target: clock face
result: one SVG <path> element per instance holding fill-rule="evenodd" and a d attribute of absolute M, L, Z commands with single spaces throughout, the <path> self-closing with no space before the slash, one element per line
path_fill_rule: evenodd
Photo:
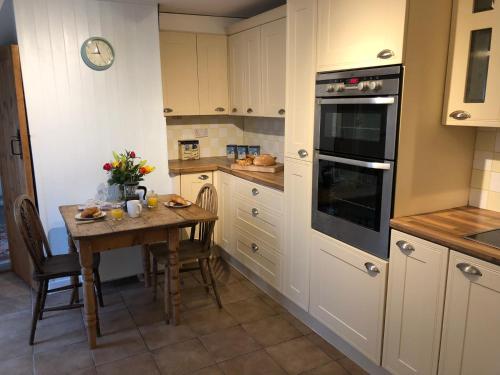
<path fill-rule="evenodd" d="M 114 51 L 111 45 L 108 41 L 103 38 L 97 37 L 93 37 L 86 40 L 83 44 L 81 48 L 81 52 L 82 58 L 87 65 L 91 68 L 95 70 L 105 70 L 109 68 L 113 64 L 114 60 Z"/>

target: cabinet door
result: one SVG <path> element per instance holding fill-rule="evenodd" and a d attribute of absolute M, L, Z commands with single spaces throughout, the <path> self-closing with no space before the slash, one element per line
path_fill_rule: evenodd
<path fill-rule="evenodd" d="M 220 236 L 219 245 L 227 251 L 228 253 L 233 254 L 234 250 L 233 236 L 234 226 L 234 211 L 232 203 L 233 195 L 233 176 L 227 173 L 219 172 L 219 187 L 218 192 L 219 204 L 218 208 L 219 216 Z"/>
<path fill-rule="evenodd" d="M 437 373 L 446 280 L 449 250 L 442 246 L 393 230 L 391 236 L 388 290 L 385 324 L 383 366 L 393 374 L 397 375 L 425 374 L 432 375 Z"/>
<path fill-rule="evenodd" d="M 288 0 L 287 5 L 287 35 L 286 58 L 286 87 L 285 156 L 293 158 L 311 161 L 313 153 L 315 83 L 316 49 L 316 34 L 317 0 Z"/>
<path fill-rule="evenodd" d="M 199 115 L 198 86 L 197 55 L 196 46 L 196 34 L 192 33 L 163 31 L 160 34 L 160 44 L 162 75 L 163 89 L 164 107 L 166 115 Z"/>
<path fill-rule="evenodd" d="M 312 179 L 312 167 L 311 163 L 287 158 L 285 160 L 285 239 L 285 257 L 284 286 L 283 291 L 286 296 L 306 311 L 309 309 L 309 280 L 310 278 L 309 269 L 311 238 L 311 201 Z"/>
<path fill-rule="evenodd" d="M 449 52 L 447 89 L 443 117 L 444 123 L 448 125 L 483 126 L 500 127 L 500 46 L 498 42 L 500 35 L 500 10 L 494 6 L 494 0 L 454 0 L 454 21 L 452 27 L 452 35 Z"/>
<path fill-rule="evenodd" d="M 310 313 L 375 363 L 380 365 L 383 331 L 387 262 L 313 230 L 312 239 L 310 296 Z"/>
<path fill-rule="evenodd" d="M 203 173 L 181 174 L 180 185 L 181 194 L 185 199 L 195 203 L 198 193 L 202 186 L 206 183 L 212 183 L 213 179 L 212 172 L 203 172 Z"/>
<path fill-rule="evenodd" d="M 227 36 L 223 35 L 203 34 L 197 34 L 198 81 L 199 89 L 200 115 L 227 114 L 229 105 L 228 82 L 228 66 Z"/>
<path fill-rule="evenodd" d="M 451 250 L 449 265 L 442 341 L 439 365 L 439 374 L 446 375 L 462 374 L 467 375 L 496 375 L 500 373 L 500 267 Z"/>
<path fill-rule="evenodd" d="M 318 0 L 318 71 L 324 71 L 359 68 L 402 63 L 403 46 L 405 27 L 406 0 L 382 0 L 376 1 L 364 0 L 360 1 L 344 0 Z"/>
<path fill-rule="evenodd" d="M 243 97 L 244 115 L 257 116 L 261 115 L 261 100 L 262 96 L 261 91 L 262 87 L 261 82 L 261 73 L 261 27 L 256 27 L 242 32 L 244 48 L 243 57 L 243 72 L 244 76 Z"/>
<path fill-rule="evenodd" d="M 286 62 L 286 19 L 284 18 L 267 24 L 263 25 L 261 29 L 262 49 L 262 115 L 272 117 L 284 117 L 285 113 L 285 86 L 286 72 L 285 68 Z"/>
<path fill-rule="evenodd" d="M 229 36 L 228 41 L 229 54 L 230 86 L 230 105 L 231 109 L 230 113 L 234 115 L 241 115 L 245 112 L 243 94 L 244 88 L 246 84 L 244 70 L 245 72 L 245 48 L 244 39 L 242 33 L 240 33 Z"/>

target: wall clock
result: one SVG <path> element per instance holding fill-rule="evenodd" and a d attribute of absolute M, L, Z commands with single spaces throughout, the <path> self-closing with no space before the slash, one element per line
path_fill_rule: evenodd
<path fill-rule="evenodd" d="M 111 67 L 114 61 L 114 52 L 113 48 L 109 42 L 105 39 L 100 37 L 91 37 L 85 41 L 82 45 L 81 50 L 81 55 L 83 60 L 87 66 L 94 70 L 101 71 L 105 70 Z"/>

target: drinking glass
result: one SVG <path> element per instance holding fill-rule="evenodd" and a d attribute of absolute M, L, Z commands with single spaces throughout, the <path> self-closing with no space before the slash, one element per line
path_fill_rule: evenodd
<path fill-rule="evenodd" d="M 124 215 L 122 204 L 113 204 L 113 205 L 110 212 L 111 214 L 112 219 L 118 221 L 123 219 Z"/>
<path fill-rule="evenodd" d="M 150 208 L 156 208 L 158 205 L 158 195 L 153 191 L 151 191 L 147 196 L 147 207 Z"/>

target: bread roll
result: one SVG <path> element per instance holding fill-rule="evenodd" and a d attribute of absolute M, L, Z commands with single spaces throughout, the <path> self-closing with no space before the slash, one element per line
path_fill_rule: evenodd
<path fill-rule="evenodd" d="M 236 160 L 236 163 L 241 166 L 249 166 L 253 164 L 253 159 L 249 157 L 245 158 L 247 159 L 242 159 Z"/>
<path fill-rule="evenodd" d="M 182 197 L 178 195 L 174 195 L 171 199 L 171 202 L 174 202 L 175 204 L 182 205 L 186 205 L 187 203 L 187 201 Z"/>
<path fill-rule="evenodd" d="M 95 215 L 99 216 L 100 214 L 100 210 L 96 207 L 88 207 L 83 210 L 80 216 L 82 217 L 80 218 L 90 218 L 97 217 L 93 215 Z"/>
<path fill-rule="evenodd" d="M 271 166 L 276 164 L 275 158 L 276 160 L 276 158 L 269 154 L 261 154 L 263 155 L 256 156 L 253 161 L 254 165 L 259 166 Z"/>

